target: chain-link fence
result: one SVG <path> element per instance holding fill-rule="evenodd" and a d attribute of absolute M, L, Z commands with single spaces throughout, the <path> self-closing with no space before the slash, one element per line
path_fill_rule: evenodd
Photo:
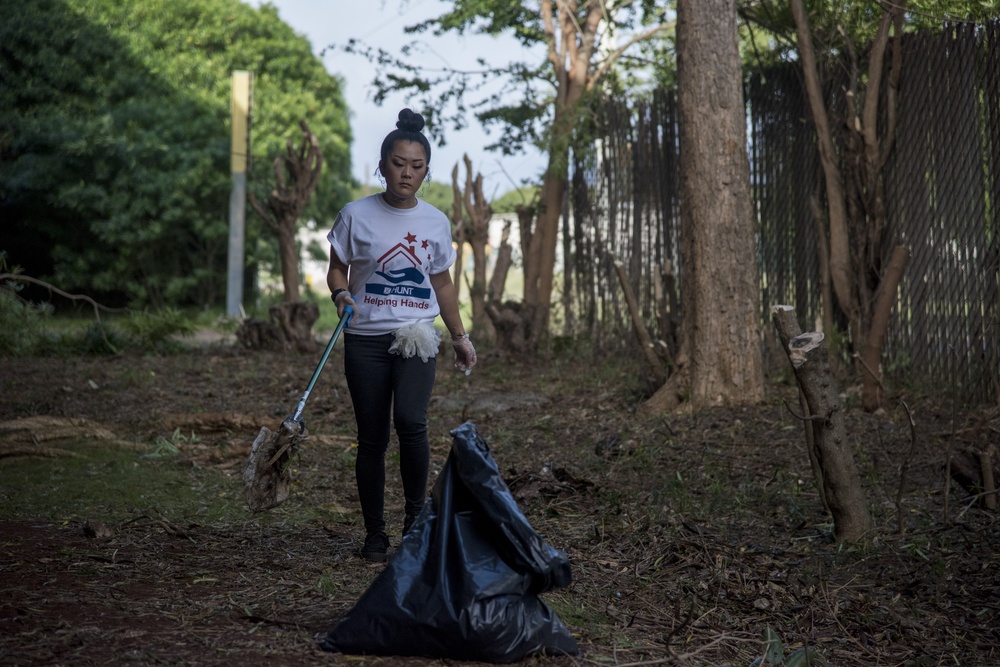
<path fill-rule="evenodd" d="M 883 248 L 904 244 L 912 252 L 886 342 L 885 370 L 892 380 L 932 381 L 950 394 L 981 402 L 1000 395 L 1000 237 L 1000 22 L 983 26 L 963 25 L 905 37 L 895 147 L 885 168 L 887 223 Z M 575 160 L 564 234 L 566 326 L 577 333 L 588 332 L 600 349 L 632 340 L 632 326 L 613 263 L 622 262 L 641 307 L 644 322 L 656 338 L 671 341 L 678 318 L 676 281 L 684 277 L 679 255 L 679 152 L 676 95 L 671 91 L 659 91 L 650 101 L 607 100 L 597 113 L 601 137 L 594 154 Z M 817 242 L 825 208 L 822 177 L 815 136 L 798 69 L 791 65 L 752 75 L 746 88 L 751 185 L 758 221 L 758 247 L 764 327 L 770 327 L 769 307 L 776 304 L 794 305 L 804 329 L 813 329 L 820 314 L 820 278 Z M 833 81 L 828 97 L 836 115 L 843 88 Z"/>

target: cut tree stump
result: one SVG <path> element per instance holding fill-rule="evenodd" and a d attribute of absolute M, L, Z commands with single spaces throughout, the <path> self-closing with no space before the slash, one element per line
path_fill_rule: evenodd
<path fill-rule="evenodd" d="M 312 328 L 319 317 L 319 306 L 313 302 L 290 302 L 277 304 L 269 308 L 269 314 L 272 320 L 277 324 L 288 343 L 303 352 L 312 352 L 317 350 L 319 346 L 312 333 Z"/>
<path fill-rule="evenodd" d="M 771 309 L 772 319 L 806 401 L 811 416 L 805 417 L 813 423 L 814 448 L 822 471 L 824 494 L 834 521 L 836 537 L 840 540 L 852 543 L 863 539 L 872 528 L 872 520 L 858 471 L 850 448 L 842 408 L 830 368 L 828 354 L 822 333 L 816 332 L 801 333 L 792 308 L 779 304 Z"/>
<path fill-rule="evenodd" d="M 319 317 L 319 306 L 312 302 L 287 302 L 271 306 L 269 310 L 270 321 L 250 319 L 242 322 L 236 334 L 238 340 L 248 349 L 283 349 L 294 348 L 302 352 L 315 352 L 320 346 L 313 335 L 312 328 Z"/>
<path fill-rule="evenodd" d="M 495 342 L 497 349 L 505 353 L 519 353 L 527 350 L 526 325 L 527 321 L 523 314 L 523 303 L 508 301 L 500 303 L 493 301 L 488 301 L 485 306 L 485 311 L 492 322 L 496 337 Z"/>

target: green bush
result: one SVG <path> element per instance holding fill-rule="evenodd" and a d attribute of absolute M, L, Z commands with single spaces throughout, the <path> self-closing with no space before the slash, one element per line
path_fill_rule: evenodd
<path fill-rule="evenodd" d="M 195 323 L 177 310 L 170 307 L 157 311 L 134 311 L 118 324 L 128 336 L 128 346 L 148 352 L 175 352 L 180 346 L 175 336 L 192 336 L 195 332 Z"/>
<path fill-rule="evenodd" d="M 99 321 L 94 321 L 79 336 L 63 335 L 61 348 L 68 353 L 73 352 L 86 355 L 104 355 L 115 354 L 125 347 L 126 341 L 116 329 Z"/>

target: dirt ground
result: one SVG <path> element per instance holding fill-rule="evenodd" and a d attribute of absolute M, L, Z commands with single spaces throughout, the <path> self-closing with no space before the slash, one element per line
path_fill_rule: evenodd
<path fill-rule="evenodd" d="M 817 665 L 1000 665 L 1000 523 L 996 512 L 985 509 L 944 474 L 949 453 L 1000 441 L 1000 413 L 991 406 L 954 409 L 938 398 L 903 396 L 917 426 L 912 430 L 899 400 L 879 415 L 862 414 L 846 395 L 848 427 L 877 527 L 868 542 L 838 545 L 815 492 L 791 385 L 774 381 L 765 406 L 643 419 L 635 415 L 641 384 L 627 361 L 581 359 L 515 360 L 486 353 L 470 378 L 441 367 L 431 410 L 432 478 L 448 456 L 451 429 L 470 419 L 476 423 L 525 515 L 544 539 L 570 556 L 573 584 L 542 596 L 576 635 L 582 652 L 578 657 L 529 657 L 529 665 L 749 665 L 764 653 L 763 634 L 772 629 L 786 650 L 812 649 Z M 106 527 L 97 516 L 63 522 L 41 519 L 0 520 L 0 663 L 7 665 L 439 665 L 457 661 L 416 658 L 346 656 L 319 650 L 315 641 L 351 608 L 382 567 L 356 557 L 361 535 L 352 468 L 353 419 L 337 349 L 311 398 L 305 414 L 312 438 L 301 450 L 293 496 L 270 515 L 217 524 L 182 521 L 150 507 L 136 520 Z M 259 427 L 275 427 L 292 411 L 319 357 L 292 352 L 249 352 L 223 345 L 206 345 L 177 356 L 0 360 L 0 424 L 30 417 L 142 446 L 179 431 L 198 433 L 197 441 L 179 445 L 184 465 L 216 468 L 226 474 L 238 499 L 241 469 Z M 387 503 L 393 545 L 399 540 L 401 505 L 397 479 L 390 473 Z M 17 493 L 18 481 L 0 464 L 0 497 Z M 319 518 L 301 522 L 297 515 L 321 507 Z"/>

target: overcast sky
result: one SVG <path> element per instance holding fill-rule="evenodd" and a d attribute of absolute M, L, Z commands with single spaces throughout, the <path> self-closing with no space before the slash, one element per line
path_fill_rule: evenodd
<path fill-rule="evenodd" d="M 309 40 L 315 53 L 326 52 L 322 58 L 328 72 L 342 77 L 346 84 L 345 99 L 351 114 L 350 122 L 354 137 L 352 145 L 352 173 L 359 182 L 377 184 L 374 173 L 382 140 L 394 127 L 399 110 L 412 104 L 400 94 L 376 107 L 369 93 L 375 69 L 364 57 L 346 53 L 329 45 L 345 45 L 351 37 L 398 55 L 400 47 L 418 37 L 426 42 L 429 49 L 420 56 L 422 65 L 466 67 L 482 56 L 492 63 L 502 64 L 515 59 L 526 60 L 521 46 L 512 37 L 496 40 L 484 37 L 450 35 L 438 38 L 428 35 L 407 35 L 402 31 L 405 27 L 444 13 L 450 4 L 441 0 L 270 0 L 284 22 Z M 451 169 L 467 152 L 475 171 L 483 173 L 485 193 L 489 199 L 500 195 L 513 187 L 512 178 L 519 186 L 523 178 L 540 177 L 545 162 L 539 153 L 506 157 L 483 149 L 495 140 L 495 135 L 486 135 L 474 118 L 469 118 L 469 128 L 458 133 L 448 131 L 445 146 L 433 146 L 431 166 L 433 180 L 450 184 Z M 253 7 L 263 4 L 262 0 L 248 0 Z M 464 165 L 459 176 L 464 179 Z"/>

